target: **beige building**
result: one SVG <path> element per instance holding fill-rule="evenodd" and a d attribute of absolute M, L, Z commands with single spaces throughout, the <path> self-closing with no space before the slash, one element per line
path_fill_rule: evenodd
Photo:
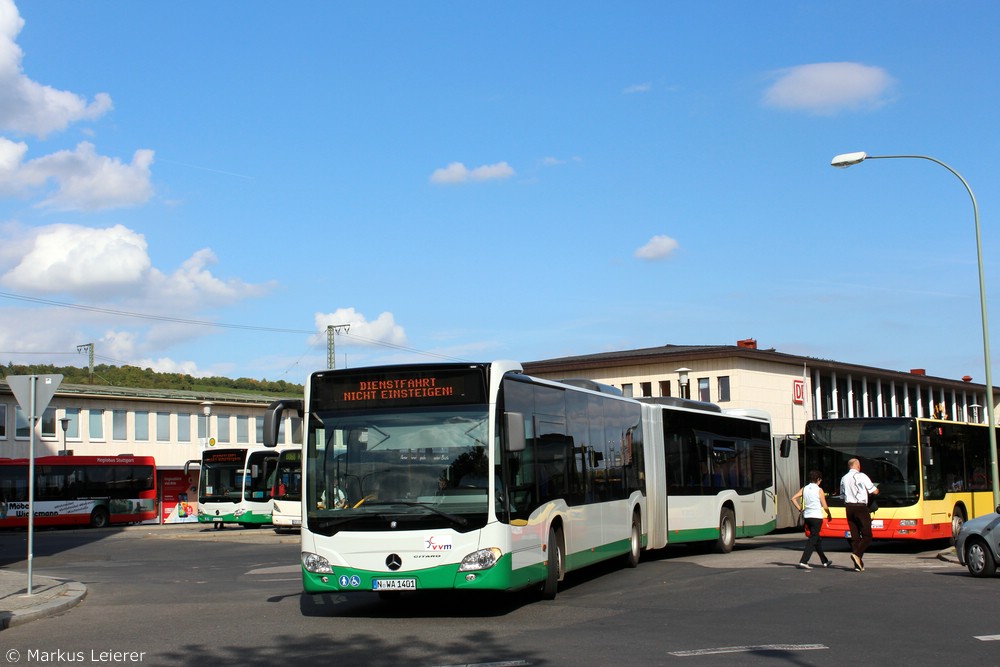
<path fill-rule="evenodd" d="M 187 461 L 200 459 L 202 450 L 213 442 L 216 448 L 257 446 L 263 444 L 263 415 L 273 396 L 226 393 L 208 393 L 174 390 L 124 388 L 92 385 L 60 384 L 40 420 L 35 437 L 35 456 L 57 455 L 63 452 L 84 456 L 126 454 L 155 457 L 158 470 L 183 469 Z M 21 408 L 6 381 L 0 380 L 0 458 L 27 458 L 29 451 L 29 417 Z M 299 419 L 287 420 L 282 430 L 280 446 L 289 446 L 301 440 Z"/>
<path fill-rule="evenodd" d="M 552 379 L 582 378 L 616 386 L 627 396 L 644 397 L 672 396 L 715 403 L 724 409 L 762 409 L 771 415 L 774 436 L 802 434 L 807 420 L 838 417 L 895 416 L 931 417 L 936 415 L 958 420 L 987 423 L 985 385 L 972 383 L 970 378 L 955 380 L 928 376 L 920 369 L 902 372 L 781 353 L 773 349 L 759 349 L 755 340 L 747 338 L 734 345 L 666 346 L 560 358 L 523 363 L 526 374 Z"/>

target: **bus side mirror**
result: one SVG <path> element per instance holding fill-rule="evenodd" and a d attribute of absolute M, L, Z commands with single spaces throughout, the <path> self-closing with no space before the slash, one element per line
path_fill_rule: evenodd
<path fill-rule="evenodd" d="M 295 410 L 301 419 L 304 408 L 303 400 L 299 399 L 284 399 L 272 402 L 267 408 L 264 416 L 263 433 L 264 445 L 268 447 L 276 447 L 278 443 L 278 436 L 283 417 L 284 410 Z"/>
<path fill-rule="evenodd" d="M 504 412 L 504 422 L 506 437 L 506 450 L 509 452 L 519 452 L 524 451 L 526 444 L 523 416 L 519 413 L 513 412 Z"/>
<path fill-rule="evenodd" d="M 788 458 L 790 453 L 792 441 L 790 438 L 786 437 L 781 440 L 779 447 L 779 454 L 781 458 Z"/>

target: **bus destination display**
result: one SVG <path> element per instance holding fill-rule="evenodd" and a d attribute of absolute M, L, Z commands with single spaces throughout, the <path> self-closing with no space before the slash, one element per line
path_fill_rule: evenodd
<path fill-rule="evenodd" d="M 444 369 L 439 368 L 432 370 L 400 370 L 394 373 L 348 372 L 323 374 L 323 381 L 313 384 L 313 404 L 341 408 L 373 408 L 391 405 L 396 407 L 413 406 L 468 404 L 485 402 L 485 378 L 483 372 L 478 368 Z"/>

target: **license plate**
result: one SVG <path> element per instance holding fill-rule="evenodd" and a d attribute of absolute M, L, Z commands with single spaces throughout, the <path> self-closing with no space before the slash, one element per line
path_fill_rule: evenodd
<path fill-rule="evenodd" d="M 394 591 L 417 590 L 416 579 L 374 579 L 372 583 L 372 590 L 377 591 Z"/>

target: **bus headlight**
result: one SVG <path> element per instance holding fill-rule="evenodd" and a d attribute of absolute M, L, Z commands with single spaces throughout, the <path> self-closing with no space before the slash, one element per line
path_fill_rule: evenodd
<path fill-rule="evenodd" d="M 309 552 L 301 552 L 301 560 L 305 569 L 309 572 L 316 573 L 332 573 L 333 569 L 328 560 L 320 555 Z"/>
<path fill-rule="evenodd" d="M 464 572 L 488 569 L 496 565 L 502 554 L 501 549 L 492 547 L 474 552 L 464 557 L 459 566 L 459 571 Z"/>
<path fill-rule="evenodd" d="M 904 519 L 899 521 L 899 525 L 902 527 L 915 527 L 918 523 L 916 519 Z"/>

